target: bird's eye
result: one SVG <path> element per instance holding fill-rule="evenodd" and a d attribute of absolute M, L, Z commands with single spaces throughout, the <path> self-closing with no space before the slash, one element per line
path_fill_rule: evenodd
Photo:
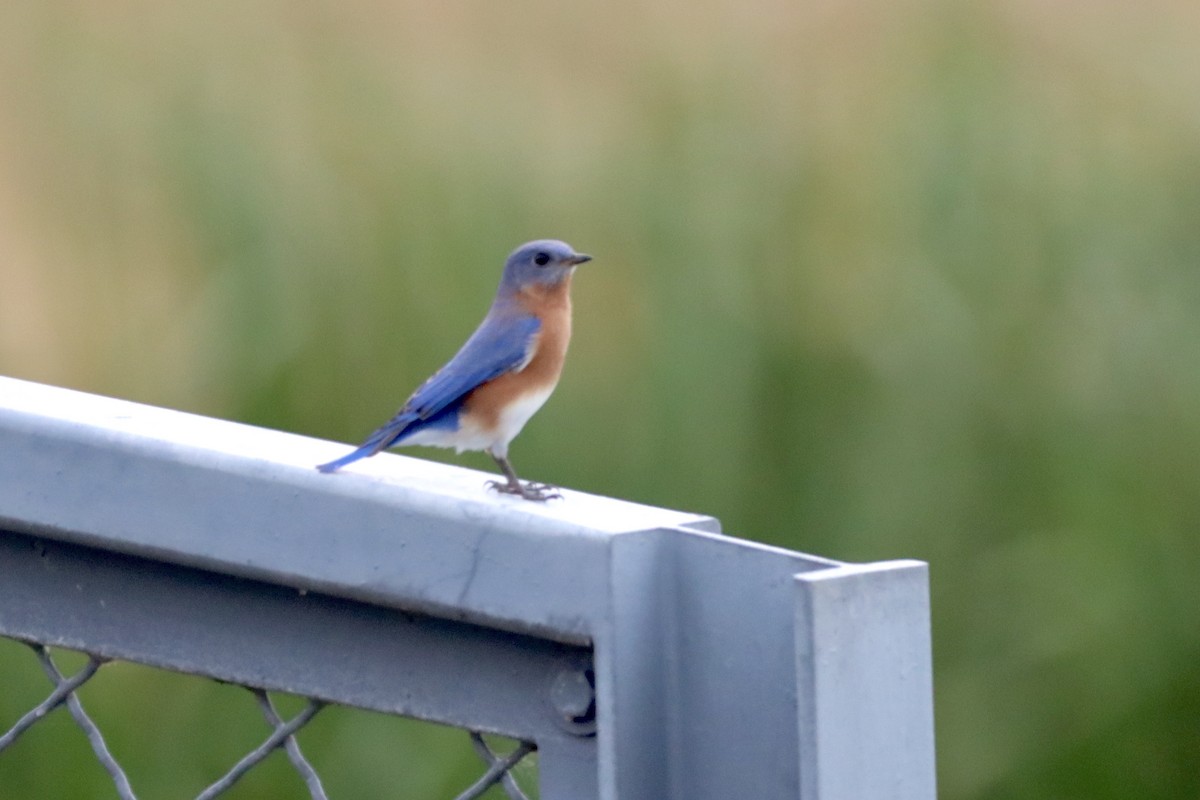
<path fill-rule="evenodd" d="M 546 266 L 551 260 L 549 255 L 545 252 L 539 252 L 533 257 L 533 262 L 538 266 Z"/>

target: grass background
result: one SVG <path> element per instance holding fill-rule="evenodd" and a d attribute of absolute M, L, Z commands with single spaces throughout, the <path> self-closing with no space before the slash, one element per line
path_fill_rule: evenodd
<path fill-rule="evenodd" d="M 0 370 L 5 374 L 336 439 L 358 441 L 459 345 L 487 306 L 504 254 L 526 238 L 559 237 L 598 257 L 576 279 L 576 338 L 560 390 L 512 449 L 524 476 L 720 517 L 731 534 L 847 560 L 921 557 L 932 564 L 940 792 L 945 800 L 1200 798 L 1200 58 L 1200 6 L 1181 0 L 959 0 L 748 0 L 456 3 L 15 0 L 0 5 Z M 224 702 L 228 690 L 121 665 L 86 695 L 147 798 L 193 793 L 259 739 L 261 723 L 249 698 Z M 336 797 L 451 797 L 476 769 L 470 747 L 442 729 L 337 711 L 324 713 L 305 740 Z M 0 764 L 4 797 L 109 797 L 81 737 L 67 750 L 36 731 Z M 28 708 L 44 681 L 30 655 L 0 642 L 0 728 Z M 300 787 L 281 764 L 231 797 L 296 797 Z M 450 460 L 487 469 L 478 454 Z"/>

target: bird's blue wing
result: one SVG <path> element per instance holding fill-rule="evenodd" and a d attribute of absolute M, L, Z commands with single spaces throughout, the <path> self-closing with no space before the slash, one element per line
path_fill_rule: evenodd
<path fill-rule="evenodd" d="M 369 436 L 359 448 L 343 457 L 318 467 L 323 472 L 331 472 L 349 463 L 375 454 L 389 447 L 415 424 L 428 420 L 458 401 L 475 388 L 521 366 L 528 360 L 535 336 L 540 329 L 540 321 L 533 315 L 509 316 L 495 316 L 489 315 L 451 361 L 419 387 L 395 416 Z"/>
<path fill-rule="evenodd" d="M 494 379 L 522 365 L 528 360 L 535 335 L 540 329 L 540 320 L 531 314 L 515 317 L 488 317 L 451 360 L 414 392 L 400 413 L 414 414 L 416 419 L 427 420 L 482 384 Z"/>

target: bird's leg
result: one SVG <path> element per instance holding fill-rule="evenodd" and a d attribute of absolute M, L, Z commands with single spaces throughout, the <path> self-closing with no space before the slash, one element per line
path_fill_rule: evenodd
<path fill-rule="evenodd" d="M 488 487 L 502 493 L 517 495 L 527 500 L 542 501 L 563 497 L 552 486 L 530 482 L 522 484 L 511 464 L 506 457 L 497 456 L 493 452 L 492 456 L 507 478 L 507 482 L 492 480 L 487 483 Z"/>
<path fill-rule="evenodd" d="M 515 471 L 510 462 L 504 457 L 497 456 L 493 454 L 493 458 L 504 473 L 507 479 L 507 483 L 502 483 L 498 481 L 489 481 L 488 486 L 500 492 L 506 493 L 521 494 L 523 488 Z"/>

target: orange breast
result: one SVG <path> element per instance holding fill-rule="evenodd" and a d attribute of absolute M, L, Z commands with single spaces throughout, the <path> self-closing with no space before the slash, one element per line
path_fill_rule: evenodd
<path fill-rule="evenodd" d="M 522 291 L 518 298 L 528 311 L 539 318 L 541 326 L 534 343 L 535 354 L 523 370 L 503 375 L 474 390 L 464 403 L 464 410 L 474 422 L 486 429 L 492 429 L 499 425 L 504 411 L 513 403 L 531 394 L 548 392 L 554 388 L 560 376 L 571 334 L 570 276 L 556 285 L 533 287 Z"/>

